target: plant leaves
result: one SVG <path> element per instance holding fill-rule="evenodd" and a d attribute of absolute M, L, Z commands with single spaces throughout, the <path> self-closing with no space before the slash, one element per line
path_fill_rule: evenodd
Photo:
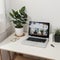
<path fill-rule="evenodd" d="M 24 6 L 18 11 L 22 14 L 23 14 L 25 10 L 25 6 Z"/>
<path fill-rule="evenodd" d="M 26 23 L 27 19 L 27 14 L 25 12 L 25 6 L 23 6 L 20 10 L 16 10 L 18 11 L 12 9 L 12 14 L 10 11 L 9 15 L 10 14 L 12 18 L 13 18 L 15 19 L 11 21 L 15 24 L 16 27 L 22 27 L 22 25 Z"/>
<path fill-rule="evenodd" d="M 27 14 L 26 13 L 22 14 L 25 16 L 22 18 L 27 18 Z"/>
<path fill-rule="evenodd" d="M 13 14 L 15 17 L 16 19 L 16 17 L 18 13 L 19 12 L 12 9 Z"/>
<path fill-rule="evenodd" d="M 13 14 L 15 15 L 15 10 L 12 9 Z"/>
<path fill-rule="evenodd" d="M 55 35 L 59 35 L 60 37 L 60 29 L 58 29 L 57 31 L 56 29 Z"/>
<path fill-rule="evenodd" d="M 14 16 L 11 12 L 9 13 L 12 18 L 14 18 Z"/>
<path fill-rule="evenodd" d="M 18 24 L 16 23 L 18 22 L 13 20 L 13 23 L 16 24 Z"/>

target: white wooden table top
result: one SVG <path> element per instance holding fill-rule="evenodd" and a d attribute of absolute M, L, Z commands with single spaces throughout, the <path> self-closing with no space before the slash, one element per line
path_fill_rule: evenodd
<path fill-rule="evenodd" d="M 22 45 L 24 44 L 20 43 L 28 37 L 27 33 L 25 36 L 17 38 L 15 35 L 16 34 L 13 34 L 10 36 L 2 42 L 0 44 L 0 49 L 3 49 L 4 50 L 16 52 L 26 54 L 35 56 L 40 57 L 48 58 L 49 59 L 60 60 L 60 43 L 58 43 L 52 42 L 52 34 L 50 34 L 49 41 L 49 42 L 46 48 L 43 48 L 31 46 L 27 45 Z M 51 45 L 52 44 L 56 47 L 52 47 Z M 16 40 L 16 41 L 15 42 L 15 40 Z"/>

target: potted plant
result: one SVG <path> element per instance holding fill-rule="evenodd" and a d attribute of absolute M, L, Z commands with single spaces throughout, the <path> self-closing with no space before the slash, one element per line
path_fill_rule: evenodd
<path fill-rule="evenodd" d="M 42 30 L 41 30 L 40 31 L 42 36 L 44 31 Z"/>
<path fill-rule="evenodd" d="M 55 38 L 55 42 L 60 42 L 60 30 L 58 29 L 57 29 L 54 36 Z"/>
<path fill-rule="evenodd" d="M 11 21 L 14 23 L 15 27 L 15 34 L 18 36 L 22 36 L 23 34 L 23 25 L 26 24 L 27 20 L 27 16 L 28 17 L 26 13 L 25 14 L 25 9 L 26 9 L 24 5 L 22 8 L 18 10 L 13 10 L 12 8 L 12 12 L 9 13 L 10 15 L 13 19 Z"/>

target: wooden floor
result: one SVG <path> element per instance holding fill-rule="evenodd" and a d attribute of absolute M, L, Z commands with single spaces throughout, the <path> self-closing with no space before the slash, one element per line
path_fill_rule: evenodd
<path fill-rule="evenodd" d="M 1 56 L 0 55 L 0 60 L 1 60 Z"/>
<path fill-rule="evenodd" d="M 23 56 L 17 55 L 14 60 L 48 60 L 46 59 L 34 57 L 32 57 L 30 56 L 31 57 Z"/>
<path fill-rule="evenodd" d="M 0 51 L 0 60 L 1 60 L 1 49 Z"/>
<path fill-rule="evenodd" d="M 15 56 L 15 60 L 36 60 L 34 59 L 21 56 L 17 56 L 16 58 Z"/>

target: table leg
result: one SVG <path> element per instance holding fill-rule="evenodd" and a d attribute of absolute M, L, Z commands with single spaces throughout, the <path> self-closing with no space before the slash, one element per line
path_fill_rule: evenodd
<path fill-rule="evenodd" d="M 11 60 L 11 56 L 9 51 L 0 50 L 1 58 L 1 60 Z"/>
<path fill-rule="evenodd" d="M 11 58 L 10 51 L 7 51 L 9 56 L 9 60 L 11 60 Z"/>
<path fill-rule="evenodd" d="M 0 59 L 2 60 L 2 56 L 1 51 L 0 49 Z"/>

